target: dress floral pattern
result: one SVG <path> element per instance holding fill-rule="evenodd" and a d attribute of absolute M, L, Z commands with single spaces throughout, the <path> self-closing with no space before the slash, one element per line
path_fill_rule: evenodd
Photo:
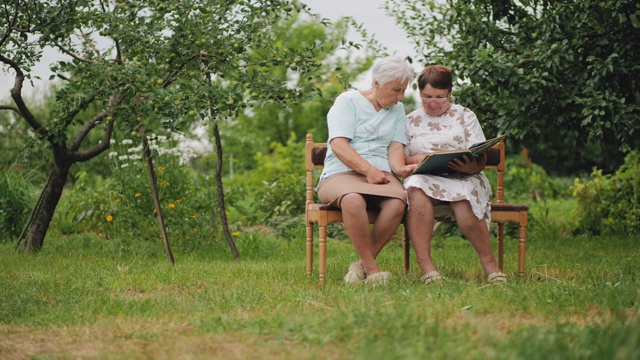
<path fill-rule="evenodd" d="M 428 115 L 422 107 L 406 116 L 406 127 L 407 145 L 405 149 L 405 156 L 462 148 L 467 148 L 476 143 L 486 140 L 480 124 L 475 114 L 467 108 L 453 103 L 449 110 L 443 114 L 438 116 Z M 412 175 L 404 180 L 404 188 L 416 187 L 422 189 L 429 197 L 448 202 L 465 200 L 469 201 L 473 211 L 478 219 L 484 219 L 489 227 L 491 218 L 490 205 L 492 193 L 490 184 L 483 172 L 474 175 L 460 176 Z"/>

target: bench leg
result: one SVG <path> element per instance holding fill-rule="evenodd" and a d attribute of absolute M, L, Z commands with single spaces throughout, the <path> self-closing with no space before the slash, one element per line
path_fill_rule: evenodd
<path fill-rule="evenodd" d="M 502 223 L 498 223 L 497 239 L 498 257 L 498 264 L 500 271 L 503 271 L 504 253 L 504 232 L 505 225 Z"/>
<path fill-rule="evenodd" d="M 322 286 L 325 283 L 326 265 L 326 226 L 318 226 L 319 232 L 319 281 Z"/>
<path fill-rule="evenodd" d="M 527 213 L 524 213 L 524 215 L 521 215 L 521 220 L 519 224 L 519 275 L 524 277 L 525 273 L 525 265 L 526 247 L 527 225 Z"/>
<path fill-rule="evenodd" d="M 307 277 L 311 277 L 312 273 L 313 265 L 313 224 L 307 223 L 306 230 L 306 257 L 307 263 L 306 267 Z"/>

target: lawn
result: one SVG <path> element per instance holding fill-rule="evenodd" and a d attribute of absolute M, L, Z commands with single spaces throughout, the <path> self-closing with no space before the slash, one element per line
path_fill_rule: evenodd
<path fill-rule="evenodd" d="M 326 286 L 319 286 L 316 271 L 311 279 L 306 277 L 303 229 L 297 239 L 282 239 L 273 235 L 245 234 L 236 240 L 242 259 L 234 260 L 222 239 L 194 252 L 176 253 L 176 265 L 169 265 L 161 244 L 119 239 L 107 240 L 87 235 L 49 238 L 40 254 L 26 255 L 15 252 L 11 243 L 0 244 L 0 359 L 248 359 L 570 359 L 640 359 L 640 243 L 637 236 L 612 238 L 530 235 L 527 251 L 527 275 L 517 277 L 517 240 L 507 238 L 504 271 L 511 277 L 507 284 L 487 285 L 472 247 L 463 238 L 440 235 L 434 241 L 434 258 L 446 279 L 443 285 L 422 286 L 414 259 L 408 276 L 402 273 L 402 248 L 396 239 L 379 256 L 380 267 L 396 275 L 388 284 L 376 287 L 344 284 L 341 279 L 356 254 L 346 239 L 329 239 Z"/>

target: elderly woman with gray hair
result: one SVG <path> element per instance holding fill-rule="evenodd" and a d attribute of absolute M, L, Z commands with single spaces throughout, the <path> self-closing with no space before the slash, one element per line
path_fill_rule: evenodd
<path fill-rule="evenodd" d="M 376 262 L 376 257 L 394 233 L 403 218 L 406 200 L 406 194 L 402 184 L 394 174 L 404 177 L 409 176 L 415 165 L 405 165 L 404 148 L 406 142 L 404 121 L 405 117 L 404 105 L 400 102 L 403 98 L 407 87 L 414 77 L 413 69 L 401 57 L 386 57 L 378 61 L 372 69 L 372 87 L 363 91 L 348 91 L 339 95 L 327 115 L 328 131 L 327 154 L 317 190 L 320 201 L 341 208 L 345 229 L 359 256 L 359 260 L 351 264 L 344 280 L 348 283 L 364 282 L 369 283 L 383 283 L 391 277 L 391 273 L 381 271 Z M 367 209 L 378 209 L 379 213 L 372 228 L 369 223 Z"/>

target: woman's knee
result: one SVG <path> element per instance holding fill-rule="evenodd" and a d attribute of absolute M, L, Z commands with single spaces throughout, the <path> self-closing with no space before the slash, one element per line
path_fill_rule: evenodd
<path fill-rule="evenodd" d="M 340 208 L 343 210 L 349 210 L 366 209 L 367 204 L 365 198 L 361 194 L 355 193 L 350 193 L 344 195 L 340 201 Z"/>
<path fill-rule="evenodd" d="M 383 209 L 388 209 L 392 211 L 401 215 L 405 213 L 406 205 L 404 201 L 400 199 L 396 198 L 390 198 L 380 203 L 380 208 Z"/>
<path fill-rule="evenodd" d="M 432 207 L 442 202 L 432 198 L 426 195 L 424 191 L 419 188 L 412 187 L 407 190 L 409 208 L 416 207 L 414 208 Z"/>

